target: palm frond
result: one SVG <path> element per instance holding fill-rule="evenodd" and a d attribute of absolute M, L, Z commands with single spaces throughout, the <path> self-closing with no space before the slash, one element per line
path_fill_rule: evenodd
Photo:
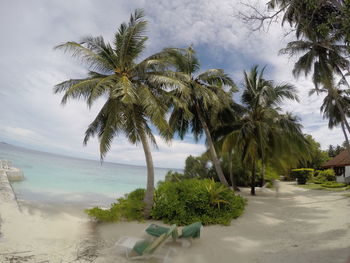
<path fill-rule="evenodd" d="M 145 32 L 147 25 L 147 21 L 143 19 L 144 17 L 144 13 L 142 9 L 137 9 L 131 16 L 128 25 L 124 24 L 121 25 L 115 37 L 115 41 L 114 43 L 115 47 L 115 51 L 118 57 L 118 66 L 122 71 L 126 69 L 131 67 L 131 63 L 144 51 L 145 47 L 145 43 L 147 39 Z"/>
<path fill-rule="evenodd" d="M 113 71 L 113 64 L 110 64 L 110 62 L 96 53 L 92 50 L 88 48 L 83 45 L 85 43 L 70 42 L 66 42 L 66 43 L 59 45 L 54 48 L 55 49 L 63 50 L 65 52 L 71 53 L 72 57 L 76 58 L 82 63 L 83 63 L 87 64 L 88 68 L 92 70 L 96 70 L 107 74 Z"/>
<path fill-rule="evenodd" d="M 91 93 L 96 86 L 103 78 L 88 78 L 86 79 L 81 79 L 69 80 L 56 85 L 54 91 L 56 93 L 62 92 L 65 91 L 61 101 L 62 104 L 66 104 L 69 98 L 70 99 L 88 99 Z"/>

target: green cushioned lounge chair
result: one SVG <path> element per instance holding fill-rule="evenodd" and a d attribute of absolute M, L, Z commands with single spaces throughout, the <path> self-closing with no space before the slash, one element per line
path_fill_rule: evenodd
<path fill-rule="evenodd" d="M 186 247 L 190 247 L 192 239 L 201 237 L 200 236 L 200 234 L 203 227 L 201 222 L 196 222 L 194 223 L 186 226 L 182 228 L 181 234 L 179 237 L 178 241 L 182 243 L 182 246 Z M 157 237 L 158 237 L 170 230 L 169 229 L 168 227 L 161 226 L 154 224 L 150 224 L 145 230 L 146 233 L 152 236 Z M 177 231 L 174 231 L 172 236 L 174 241 L 178 238 L 177 233 Z"/>
<path fill-rule="evenodd" d="M 200 222 L 196 222 L 194 223 L 184 227 L 182 230 L 182 235 L 181 233 L 180 238 L 199 238 L 200 236 L 201 229 L 202 227 L 202 223 Z"/>
<path fill-rule="evenodd" d="M 119 239 L 115 246 L 120 248 L 125 249 L 126 257 L 129 259 L 142 259 L 155 258 L 162 259 L 162 262 L 168 262 L 171 253 L 177 251 L 170 247 L 167 252 L 162 254 L 157 253 L 160 248 L 165 242 L 169 238 L 172 236 L 173 232 L 177 229 L 176 225 L 172 225 L 167 232 L 162 234 L 158 237 L 152 241 L 144 239 L 128 237 L 123 237 Z"/>
<path fill-rule="evenodd" d="M 154 237 L 158 237 L 165 233 L 166 233 L 171 229 L 169 228 L 170 227 L 160 226 L 156 224 L 150 224 L 145 230 L 146 233 Z M 178 236 L 177 226 L 172 233 L 172 237 L 174 241 L 175 240 L 179 237 Z"/>

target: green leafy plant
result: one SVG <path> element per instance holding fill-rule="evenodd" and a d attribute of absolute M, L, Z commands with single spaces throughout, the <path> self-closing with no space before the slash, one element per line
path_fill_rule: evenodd
<path fill-rule="evenodd" d="M 186 225 L 200 220 L 204 224 L 218 224 L 229 225 L 232 219 L 236 218 L 241 215 L 244 210 L 245 200 L 239 196 L 236 196 L 232 190 L 222 184 L 209 179 L 200 180 L 196 179 L 187 179 L 177 182 L 164 182 L 160 183 L 155 193 L 155 201 L 152 213 L 154 219 L 162 220 L 166 223 L 181 225 Z"/>
<path fill-rule="evenodd" d="M 309 181 L 318 184 L 322 184 L 328 181 L 335 181 L 336 179 L 335 173 L 333 169 L 329 169 L 325 170 L 321 170 L 315 171 L 315 175 L 317 175 Z"/>
<path fill-rule="evenodd" d="M 143 211 L 145 203 L 143 201 L 145 194 L 145 189 L 137 189 L 129 194 L 127 194 L 123 197 L 117 199 L 117 202 L 111 205 L 110 209 L 102 209 L 98 207 L 95 207 L 91 209 L 86 209 L 85 212 L 91 217 L 98 221 L 105 222 L 115 222 L 123 220 L 130 221 L 136 220 L 138 221 L 142 221 L 144 217 L 143 215 Z"/>
<path fill-rule="evenodd" d="M 308 179 L 312 178 L 314 173 L 314 169 L 304 168 L 300 169 L 293 169 L 291 172 L 291 177 L 294 179 L 296 179 L 298 184 L 300 184 L 305 185 L 308 180 Z"/>
<path fill-rule="evenodd" d="M 165 181 L 173 182 L 177 182 L 185 179 L 185 175 L 181 173 L 172 171 L 173 170 L 169 170 L 165 176 Z"/>
<path fill-rule="evenodd" d="M 214 180 L 212 179 L 210 180 L 206 180 L 205 185 L 205 187 L 209 195 L 211 204 L 214 206 L 217 206 L 220 211 L 220 204 L 227 204 L 230 203 L 226 200 L 224 200 L 225 196 L 224 195 L 227 190 L 227 187 L 221 184 L 216 184 Z"/>

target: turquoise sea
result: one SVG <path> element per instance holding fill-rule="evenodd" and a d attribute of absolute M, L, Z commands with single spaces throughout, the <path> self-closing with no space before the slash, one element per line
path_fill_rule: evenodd
<path fill-rule="evenodd" d="M 37 201 L 51 203 L 82 203 L 85 205 L 108 205 L 116 198 L 137 188 L 145 188 L 146 184 L 146 167 L 138 166 L 134 166 L 105 162 L 101 165 L 99 161 L 75 158 L 26 149 L 4 143 L 0 143 L 0 159 L 5 159 L 11 161 L 14 167 L 22 169 L 26 180 L 12 184 L 18 199 L 29 201 Z M 155 181 L 163 180 L 166 173 L 169 169 L 155 168 Z"/>

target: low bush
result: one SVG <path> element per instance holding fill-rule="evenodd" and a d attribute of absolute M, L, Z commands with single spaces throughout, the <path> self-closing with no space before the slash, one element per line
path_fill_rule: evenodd
<path fill-rule="evenodd" d="M 266 184 L 266 187 L 269 188 L 273 188 L 274 187 L 273 182 L 268 181 Z"/>
<path fill-rule="evenodd" d="M 143 215 L 144 203 L 143 201 L 145 193 L 145 189 L 137 189 L 129 194 L 127 194 L 123 197 L 117 199 L 117 202 L 112 204 L 110 209 L 102 209 L 98 207 L 95 207 L 91 209 L 86 209 L 85 212 L 90 216 L 98 221 L 109 222 L 114 222 L 123 220 L 128 221 L 134 221 L 132 220 L 143 221 Z"/>
<path fill-rule="evenodd" d="M 271 183 L 270 184 L 271 188 L 272 187 L 275 180 L 279 180 L 280 179 L 280 175 L 279 174 L 276 170 L 271 167 L 267 166 L 265 172 L 265 182 Z"/>
<path fill-rule="evenodd" d="M 347 185 L 343 183 L 333 182 L 335 181 L 329 181 L 331 182 L 326 182 L 320 185 L 323 187 L 328 188 L 339 188 L 346 187 Z"/>
<path fill-rule="evenodd" d="M 165 176 L 165 181 L 174 182 L 176 182 L 186 179 L 185 175 L 181 173 L 172 171 L 173 170 L 169 170 Z"/>
<path fill-rule="evenodd" d="M 304 168 L 300 169 L 295 169 L 291 170 L 291 176 L 294 180 L 296 179 L 298 184 L 302 184 L 302 185 L 306 184 L 307 181 L 313 177 L 314 169 Z"/>
<path fill-rule="evenodd" d="M 236 218 L 241 215 L 244 210 L 245 200 L 239 196 L 236 196 L 232 190 L 221 184 L 209 179 L 200 180 L 196 179 L 187 179 L 176 182 L 161 182 L 156 190 L 152 215 L 154 219 L 162 220 L 166 223 L 181 225 L 186 225 L 200 220 L 204 224 L 218 224 L 229 225 L 232 219 Z"/>
<path fill-rule="evenodd" d="M 179 181 L 175 180 L 160 182 L 155 192 L 154 203 L 151 215 L 153 219 L 157 219 L 162 220 L 166 223 L 181 225 L 185 225 L 200 221 L 204 224 L 218 224 L 229 225 L 232 219 L 236 218 L 241 215 L 244 210 L 245 200 L 239 196 L 236 196 L 233 191 L 225 186 L 210 179 L 184 179 Z M 138 189 L 116 200 L 118 201 L 112 204 L 109 209 L 102 209 L 98 207 L 84 210 L 89 216 L 100 222 L 133 221 L 131 220 L 143 221 L 143 216 L 145 189 Z"/>
<path fill-rule="evenodd" d="M 315 172 L 315 175 L 313 179 L 312 180 L 313 183 L 320 184 L 324 183 L 328 181 L 335 181 L 336 179 L 335 173 L 333 169 L 329 169 L 325 170 L 319 170 Z"/>

